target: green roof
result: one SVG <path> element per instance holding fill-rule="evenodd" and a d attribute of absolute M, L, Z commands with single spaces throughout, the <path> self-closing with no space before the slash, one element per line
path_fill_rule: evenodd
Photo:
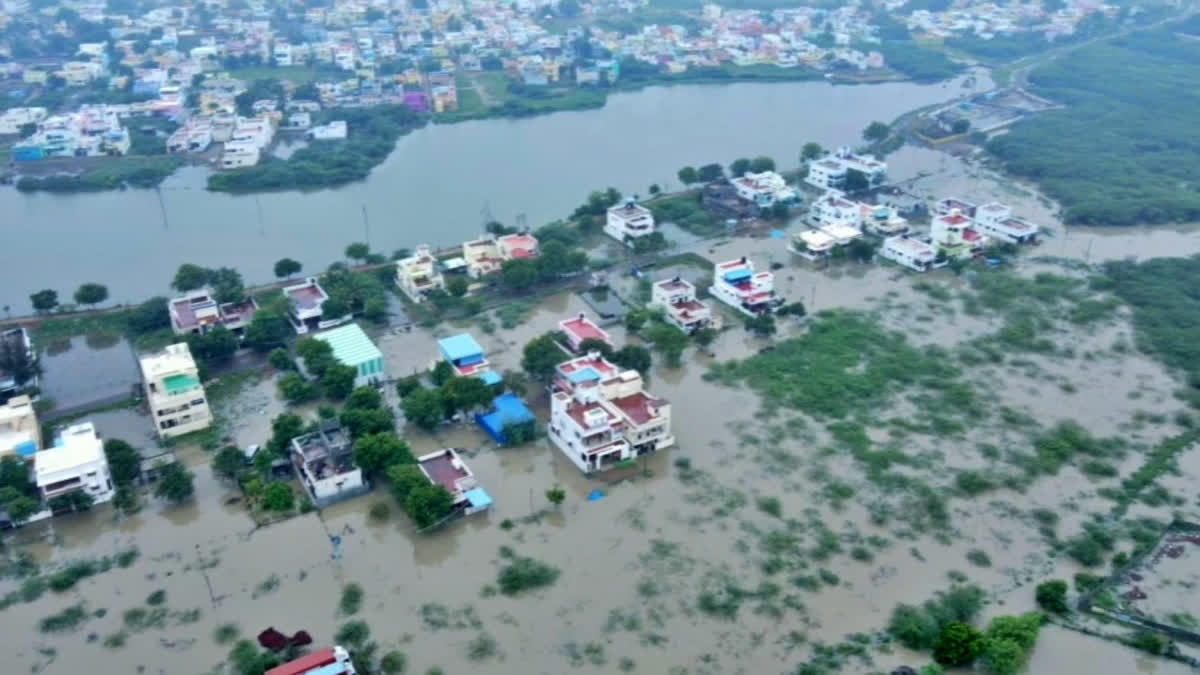
<path fill-rule="evenodd" d="M 315 335 L 314 338 L 327 342 L 331 346 L 334 358 L 344 365 L 355 366 L 376 359 L 382 360 L 382 355 L 380 351 L 356 323 L 352 323 Z"/>
<path fill-rule="evenodd" d="M 168 395 L 174 395 L 198 387 L 200 384 L 199 379 L 195 376 L 183 374 L 169 375 L 163 380 L 164 386 Z"/>

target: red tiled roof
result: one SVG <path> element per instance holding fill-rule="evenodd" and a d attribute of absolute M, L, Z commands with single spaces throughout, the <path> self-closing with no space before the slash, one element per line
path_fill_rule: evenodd
<path fill-rule="evenodd" d="M 301 309 L 305 310 L 318 308 L 325 299 L 324 293 L 315 285 L 307 285 L 290 291 L 289 290 L 288 295 L 296 304 Z"/>
<path fill-rule="evenodd" d="M 588 339 L 596 339 L 606 341 L 609 339 L 607 333 L 601 329 L 584 316 L 560 322 L 562 329 L 572 334 L 577 340 L 581 342 Z"/>
<path fill-rule="evenodd" d="M 585 414 L 593 410 L 604 408 L 599 402 L 590 402 L 590 403 L 568 406 L 567 411 L 568 415 L 582 428 L 587 429 L 588 427 L 585 421 Z M 610 415 L 608 419 L 611 423 L 612 419 Z"/>
<path fill-rule="evenodd" d="M 523 248 L 516 248 L 512 250 L 511 254 L 514 259 L 520 259 L 533 258 L 537 256 L 537 252 L 534 250 Z"/>
<path fill-rule="evenodd" d="M 455 467 L 448 451 L 438 456 L 420 461 L 420 465 L 434 482 L 447 489 L 452 495 L 457 491 L 456 481 L 469 475 L 464 469 Z"/>
<path fill-rule="evenodd" d="M 650 408 L 662 405 L 665 401 L 650 396 L 641 391 L 628 396 L 610 399 L 610 403 L 616 406 L 630 419 L 639 426 L 658 416 Z"/>
<path fill-rule="evenodd" d="M 982 235 L 974 230 L 969 228 L 966 228 L 963 233 L 963 239 L 966 241 L 976 241 L 982 239 Z"/>
<path fill-rule="evenodd" d="M 300 675 L 316 668 L 336 662 L 332 648 L 325 648 L 301 657 L 288 663 L 281 665 L 266 671 L 265 675 Z"/>
<path fill-rule="evenodd" d="M 969 222 L 969 218 L 956 213 L 940 217 L 944 223 L 951 225 L 961 225 Z"/>

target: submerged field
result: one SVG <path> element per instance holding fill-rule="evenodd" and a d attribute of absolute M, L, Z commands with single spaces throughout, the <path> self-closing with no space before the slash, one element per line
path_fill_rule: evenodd
<path fill-rule="evenodd" d="M 956 586 L 974 623 L 1035 609 L 1033 586 L 1045 579 L 1107 574 L 1113 558 L 1153 544 L 1172 515 L 1195 513 L 1194 413 L 1177 393 L 1186 386 L 1178 351 L 1192 343 L 1170 337 L 1161 316 L 1197 317 L 1185 284 L 1200 262 L 1184 259 L 1163 270 L 1155 264 L 1106 270 L 1073 263 L 1027 261 L 1016 270 L 915 277 L 879 265 L 822 272 L 789 265 L 777 273 L 784 294 L 826 311 L 802 321 L 788 318 L 773 344 L 731 328 L 712 345 L 715 358 L 688 350 L 683 368 L 654 367 L 648 388 L 672 401 L 678 447 L 650 457 L 635 477 L 614 485 L 585 478 L 544 440 L 516 449 L 495 449 L 474 426 L 447 426 L 436 435 L 404 429 L 415 455 L 445 446 L 468 448 L 466 459 L 498 504 L 491 513 L 421 536 L 386 491 L 259 528 L 230 489 L 213 477 L 202 447 L 178 448 L 197 473 L 197 500 L 177 509 L 152 504 L 135 516 L 117 517 L 106 507 L 22 529 L 9 538 L 10 561 L 27 552 L 40 571 L 16 563 L 4 568 L 4 644 L 17 671 L 182 673 L 255 672 L 251 653 L 230 653 L 237 641 L 272 626 L 285 633 L 308 630 L 319 646 L 335 640 L 373 647 L 373 661 L 403 652 L 407 672 L 600 673 L 863 673 L 931 663 L 930 652 L 906 649 L 887 631 L 896 605 L 917 606 Z M 1058 627 L 1045 627 L 1027 672 L 1188 672 L 1184 666 Z M 498 369 L 518 369 L 523 343 L 583 308 L 577 296 L 561 295 L 523 313 L 515 328 L 477 335 Z M 219 405 L 228 436 L 241 445 L 263 437 L 283 405 L 269 379 L 247 382 Z M 416 331 L 379 340 L 389 363 L 404 373 L 428 363 L 435 350 L 433 333 Z M 720 261 L 749 251 L 761 262 L 787 260 L 783 242 L 736 240 L 705 253 Z M 558 484 L 568 492 L 563 507 L 550 507 L 542 493 Z M 1070 616 L 1057 620 L 1116 635 L 1124 631 Z M 1200 609 L 1170 605 L 1170 613 L 1200 616 Z M 1158 301 L 1152 312 L 1142 297 L 1149 287 Z M 543 421 L 545 401 L 531 396 Z"/>

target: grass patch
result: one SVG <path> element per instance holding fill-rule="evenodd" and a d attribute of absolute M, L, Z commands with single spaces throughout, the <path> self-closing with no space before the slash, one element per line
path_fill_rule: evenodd
<path fill-rule="evenodd" d="M 86 610 L 85 605 L 81 603 L 70 606 L 55 614 L 42 618 L 38 624 L 39 631 L 43 633 L 53 633 L 66 632 L 76 629 L 88 620 L 91 616 Z"/>
<path fill-rule="evenodd" d="M 364 594 L 362 587 L 354 582 L 346 585 L 343 589 L 339 607 L 341 612 L 346 615 L 352 615 L 357 613 L 361 607 Z"/>

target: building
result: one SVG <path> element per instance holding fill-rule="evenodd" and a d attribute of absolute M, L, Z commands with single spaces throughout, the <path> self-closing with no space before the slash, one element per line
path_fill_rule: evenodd
<path fill-rule="evenodd" d="M 893 261 L 915 271 L 926 271 L 934 265 L 937 257 L 937 252 L 934 246 L 906 236 L 902 235 L 885 239 L 878 252 L 879 257 Z"/>
<path fill-rule="evenodd" d="M 823 260 L 831 255 L 832 250 L 836 245 L 836 240 L 830 235 L 820 230 L 807 230 L 793 234 L 790 248 L 792 252 L 811 261 Z"/>
<path fill-rule="evenodd" d="M 819 228 L 831 225 L 840 225 L 858 228 L 861 221 L 861 208 L 859 204 L 846 198 L 842 193 L 836 190 L 830 190 L 811 204 L 809 212 L 809 219 L 812 224 Z"/>
<path fill-rule="evenodd" d="M 387 379 L 382 353 L 364 332 L 357 323 L 350 323 L 334 329 L 313 335 L 315 339 L 323 341 L 330 345 L 334 359 L 343 365 L 354 368 L 356 373 L 355 387 L 377 384 Z"/>
<path fill-rule="evenodd" d="M 558 325 L 559 329 L 564 335 L 568 346 L 571 351 L 578 353 L 583 343 L 588 340 L 597 340 L 603 342 L 611 347 L 615 347 L 609 334 L 582 312 L 575 317 L 560 321 Z"/>
<path fill-rule="evenodd" d="M 634 370 L 622 371 L 595 351 L 558 365 L 552 386 L 551 415 L 548 431 L 550 440 L 584 473 L 607 470 L 624 461 L 671 446 L 676 442 L 671 432 L 671 410 L 668 402 L 644 392 L 642 376 Z"/>
<path fill-rule="evenodd" d="M 779 202 L 787 203 L 795 200 L 796 196 L 795 190 L 787 185 L 785 180 L 777 173 L 773 171 L 766 171 L 759 173 L 747 172 L 741 177 L 730 180 L 740 198 L 753 203 L 760 208 L 768 208 Z"/>
<path fill-rule="evenodd" d="M 350 313 L 340 317 L 324 317 L 323 312 L 323 304 L 330 298 L 314 277 L 309 277 L 299 283 L 283 287 L 282 292 L 289 302 L 289 320 L 297 334 L 305 334 L 312 330 L 320 330 L 334 327 L 353 319 Z"/>
<path fill-rule="evenodd" d="M 428 245 L 422 245 L 417 247 L 413 255 L 397 261 L 396 280 L 397 285 L 401 290 L 412 302 L 419 303 L 423 302 L 428 294 L 435 290 L 444 290 L 445 286 L 444 278 L 438 268 L 438 262 Z"/>
<path fill-rule="evenodd" d="M 343 120 L 336 120 L 323 125 L 317 126 L 310 129 L 307 134 L 310 139 L 315 141 L 328 140 L 341 140 L 347 138 L 348 132 L 347 122 Z"/>
<path fill-rule="evenodd" d="M 991 202 L 981 206 L 976 210 L 973 226 L 986 236 L 1012 244 L 1036 243 L 1040 228 L 1036 225 L 1017 217 L 1013 216 L 1011 208 L 997 202 Z"/>
<path fill-rule="evenodd" d="M 94 503 L 103 503 L 111 500 L 115 492 L 102 443 L 90 421 L 66 427 L 60 434 L 53 447 L 38 451 L 34 456 L 35 482 L 44 501 L 76 491 L 83 491 L 90 495 Z"/>
<path fill-rule="evenodd" d="M 860 217 L 858 227 L 870 234 L 882 237 L 891 237 L 903 235 L 909 233 L 909 225 L 907 220 L 899 215 L 897 209 L 884 205 L 876 205 L 860 204 Z"/>
<path fill-rule="evenodd" d="M 172 328 L 175 334 L 204 334 L 216 326 L 221 325 L 232 331 L 240 333 L 250 321 L 259 308 L 255 299 L 249 297 L 242 302 L 218 304 L 209 288 L 193 290 L 183 297 L 171 300 L 168 307 Z"/>
<path fill-rule="evenodd" d="M 166 439 L 207 428 L 212 424 L 212 415 L 199 377 L 197 368 L 186 342 L 168 345 L 163 351 L 139 358 L 147 403 L 159 438 Z"/>
<path fill-rule="evenodd" d="M 690 334 L 706 328 L 715 327 L 714 317 L 710 308 L 704 303 L 697 300 L 695 285 L 679 277 L 656 282 L 652 288 L 650 307 L 657 306 L 663 308 L 665 321 Z"/>
<path fill-rule="evenodd" d="M 41 429 L 31 400 L 27 395 L 11 396 L 4 404 L 0 405 L 0 458 L 14 455 L 22 459 L 31 459 L 41 446 Z"/>
<path fill-rule="evenodd" d="M 508 436 L 508 431 L 510 427 L 518 425 L 528 425 L 531 432 L 536 426 L 536 419 L 534 415 L 520 398 L 512 392 L 507 392 L 493 399 L 492 408 L 487 412 L 479 412 L 475 414 L 475 421 L 497 444 L 506 445 L 512 440 Z M 532 438 L 532 433 L 528 437 Z"/>
<path fill-rule="evenodd" d="M 940 200 L 935 204 L 934 215 L 949 215 L 956 212 L 968 218 L 974 218 L 978 208 L 976 204 L 957 198 L 951 197 Z"/>
<path fill-rule="evenodd" d="M 331 648 L 325 648 L 298 658 L 285 664 L 267 670 L 264 675 L 357 675 L 348 651 L 339 645 Z"/>
<path fill-rule="evenodd" d="M 28 331 L 21 326 L 0 331 L 0 349 L 24 350 L 26 357 L 31 364 L 37 361 L 37 355 L 35 351 Z M 0 368 L 0 394 L 7 395 L 15 393 L 27 385 L 37 386 L 39 380 L 36 373 L 24 380 L 21 374 L 10 372 Z"/>
<path fill-rule="evenodd" d="M 464 333 L 437 340 L 441 359 L 450 364 L 456 376 L 478 376 L 488 384 L 498 384 L 501 380 L 501 376 L 490 369 L 490 365 L 483 349 L 470 334 Z"/>
<path fill-rule="evenodd" d="M 816 188 L 840 190 L 846 189 L 846 183 L 849 172 L 854 171 L 863 174 L 869 186 L 878 186 L 884 183 L 887 177 L 887 164 L 873 157 L 855 154 L 842 147 L 836 153 L 809 163 L 805 181 Z"/>
<path fill-rule="evenodd" d="M 930 231 L 931 242 L 938 252 L 948 258 L 960 258 L 967 257 L 980 253 L 986 242 L 986 238 L 972 227 L 972 220 L 956 210 L 947 214 L 934 217 L 931 222 Z"/>
<path fill-rule="evenodd" d="M 453 448 L 447 448 L 436 452 L 421 456 L 416 459 L 419 468 L 432 484 L 439 485 L 446 489 L 452 496 L 455 510 L 468 515 L 489 509 L 493 502 L 492 498 L 478 483 L 473 473 Z"/>
<path fill-rule="evenodd" d="M 729 261 L 716 265 L 714 269 L 714 282 L 709 292 L 715 298 L 744 314 L 753 315 L 772 312 L 784 302 L 774 292 L 774 276 L 770 271 L 756 272 L 752 262 L 743 257 L 737 260 Z"/>
<path fill-rule="evenodd" d="M 495 273 L 499 271 L 504 260 L 501 255 L 496 239 L 490 235 L 485 235 L 480 238 L 464 242 L 462 246 L 463 258 L 467 264 L 468 275 L 475 279 Z"/>
<path fill-rule="evenodd" d="M 500 236 L 496 241 L 500 256 L 503 260 L 536 258 L 539 254 L 539 243 L 536 237 L 531 234 L 521 232 Z"/>
<path fill-rule="evenodd" d="M 604 233 L 622 243 L 630 244 L 631 240 L 640 237 L 649 235 L 655 231 L 655 220 L 651 211 L 632 200 L 628 200 L 625 204 L 611 207 L 607 210 Z"/>
<path fill-rule="evenodd" d="M 323 508 L 337 502 L 366 493 L 369 487 L 361 470 L 353 461 L 353 444 L 349 436 L 336 420 L 328 420 L 315 432 L 294 438 L 291 442 L 291 459 L 296 475 L 315 506 Z"/>

